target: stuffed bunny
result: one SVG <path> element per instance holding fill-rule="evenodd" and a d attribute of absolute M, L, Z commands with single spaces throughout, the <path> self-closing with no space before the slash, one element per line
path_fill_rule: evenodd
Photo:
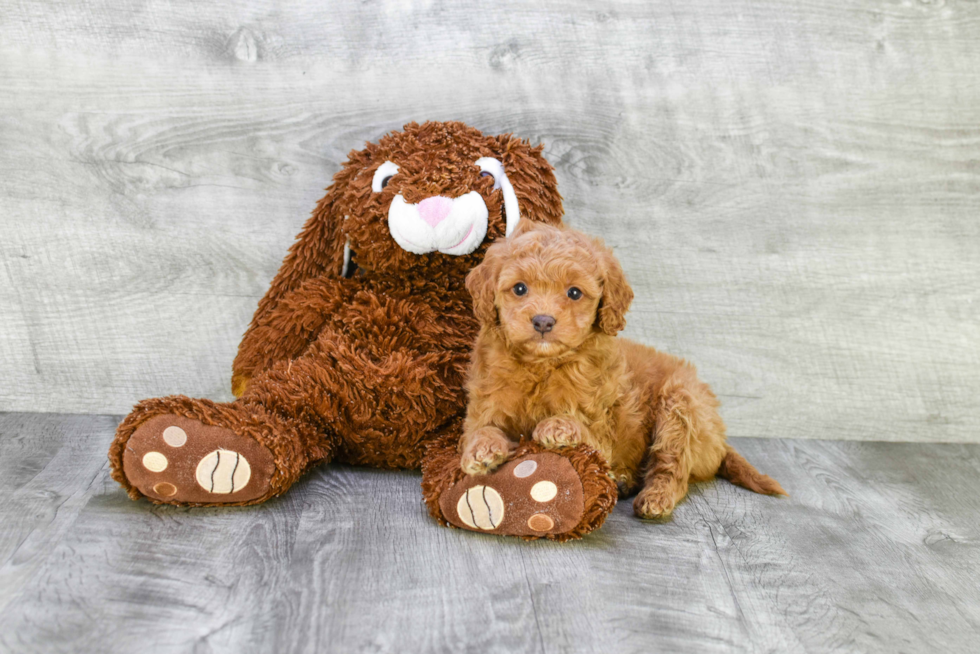
<path fill-rule="evenodd" d="M 460 472 L 457 448 L 466 401 L 464 385 L 471 347 L 479 328 L 464 278 L 482 259 L 490 243 L 511 233 L 521 219 L 560 225 L 562 205 L 553 170 L 537 147 L 511 135 L 489 136 L 459 122 L 412 123 L 350 154 L 288 253 L 243 338 L 233 365 L 232 388 L 237 400 L 227 404 L 175 395 L 141 401 L 120 425 L 109 452 L 113 476 L 134 499 L 144 496 L 156 503 L 200 506 L 257 504 L 286 491 L 311 467 L 332 461 L 386 468 L 424 468 L 423 487 L 431 513 L 441 522 L 492 533 L 559 539 L 578 537 L 599 525 L 615 501 L 615 488 L 599 455 L 585 447 L 546 453 L 530 442 L 516 452 L 510 467 L 536 468 L 534 476 L 518 477 L 502 469 L 479 481 L 488 509 L 444 510 L 439 498 L 446 492 L 470 498 L 475 479 Z M 525 485 L 544 475 L 561 490 L 552 516 L 529 527 L 519 507 L 527 502 Z"/>

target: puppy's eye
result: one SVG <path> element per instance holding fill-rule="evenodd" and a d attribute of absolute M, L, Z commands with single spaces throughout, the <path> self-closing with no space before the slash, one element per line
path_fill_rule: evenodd
<path fill-rule="evenodd" d="M 571 287 L 567 292 L 567 296 L 574 301 L 579 300 L 583 295 L 582 291 L 576 287 Z"/>
<path fill-rule="evenodd" d="M 495 180 L 491 172 L 486 171 L 482 171 L 480 174 L 481 179 L 482 178 L 490 178 L 491 181 L 495 183 Z"/>
<path fill-rule="evenodd" d="M 380 185 L 382 189 L 386 187 L 393 176 L 386 176 L 388 177 L 383 178 L 380 184 Z"/>
<path fill-rule="evenodd" d="M 518 282 L 512 289 L 515 295 L 519 296 L 523 296 L 527 293 L 528 289 L 526 285 L 522 282 Z"/>

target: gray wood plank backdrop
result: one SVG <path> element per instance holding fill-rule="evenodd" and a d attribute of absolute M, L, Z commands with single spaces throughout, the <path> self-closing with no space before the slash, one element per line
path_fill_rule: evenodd
<path fill-rule="evenodd" d="M 980 6 L 977 2 L 720 0 L 591 3 L 573 0 L 420 3 L 305 0 L 297 3 L 160 0 L 126 3 L 20 1 L 0 7 L 0 410 L 120 413 L 141 397 L 178 392 L 226 400 L 235 345 L 289 244 L 348 151 L 410 120 L 462 119 L 488 132 L 515 132 L 545 144 L 564 194 L 570 223 L 606 237 L 621 257 L 638 293 L 627 334 L 694 360 L 721 396 L 732 434 L 769 437 L 977 442 L 980 413 L 980 40 Z"/>

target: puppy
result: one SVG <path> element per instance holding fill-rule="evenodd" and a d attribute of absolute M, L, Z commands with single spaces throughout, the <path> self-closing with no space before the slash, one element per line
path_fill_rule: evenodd
<path fill-rule="evenodd" d="M 615 335 L 625 327 L 625 314 L 634 296 L 619 263 L 601 241 L 572 230 L 534 224 L 491 246 L 482 264 L 471 271 L 466 280 L 481 327 L 473 352 L 468 385 L 469 401 L 463 436 L 459 443 L 462 470 L 469 475 L 485 474 L 505 462 L 518 441 L 530 437 L 548 449 L 585 443 L 603 454 L 623 497 L 640 490 L 633 504 L 636 516 L 650 519 L 668 515 L 687 492 L 689 483 L 719 476 L 761 494 L 786 494 L 776 481 L 758 471 L 726 443 L 725 426 L 718 413 L 719 401 L 688 362 Z"/>

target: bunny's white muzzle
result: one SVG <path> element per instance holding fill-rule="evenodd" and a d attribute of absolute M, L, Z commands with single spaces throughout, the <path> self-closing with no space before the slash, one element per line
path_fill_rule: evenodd
<path fill-rule="evenodd" d="M 395 196 L 388 210 L 388 225 L 393 238 L 402 249 L 417 254 L 424 254 L 437 251 L 449 255 L 466 255 L 476 250 L 485 237 L 488 229 L 488 209 L 481 195 L 476 190 L 456 198 L 434 196 L 415 204 L 407 204 L 401 194 Z"/>
<path fill-rule="evenodd" d="M 436 195 L 415 204 L 407 204 L 401 194 L 396 195 L 389 206 L 388 215 L 389 230 L 397 244 L 406 251 L 421 255 L 437 251 L 446 254 L 458 256 L 469 254 L 477 249 L 487 234 L 489 211 L 479 192 L 472 191 L 455 199 Z M 484 176 L 491 175 L 494 181 L 493 189 L 502 191 L 506 224 L 504 236 L 511 236 L 520 219 L 520 210 L 517 196 L 500 161 L 490 157 L 482 157 L 474 162 Z M 371 188 L 378 194 L 399 171 L 399 165 L 386 160 L 375 172 Z M 351 249 L 349 237 L 344 246 L 342 275 L 346 275 L 351 268 Z"/>

